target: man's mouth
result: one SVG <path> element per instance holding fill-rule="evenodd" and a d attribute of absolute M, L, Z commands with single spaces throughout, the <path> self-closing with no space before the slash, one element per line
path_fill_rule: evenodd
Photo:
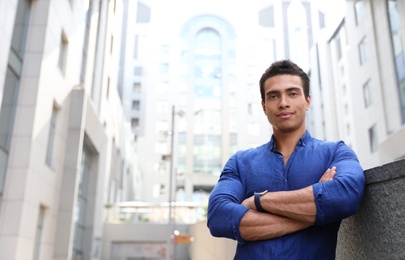
<path fill-rule="evenodd" d="M 290 112 L 285 112 L 278 114 L 278 117 L 281 118 L 286 119 L 291 117 L 294 113 Z"/>

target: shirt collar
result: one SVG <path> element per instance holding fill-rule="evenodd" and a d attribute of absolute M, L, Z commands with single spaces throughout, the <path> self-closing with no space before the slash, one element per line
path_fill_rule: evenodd
<path fill-rule="evenodd" d="M 308 130 L 307 129 L 303 136 L 299 139 L 297 145 L 295 146 L 299 147 L 297 146 L 305 147 L 308 142 L 310 141 L 311 137 L 311 136 Z M 273 134 L 270 141 L 270 150 L 273 151 L 277 151 L 276 144 L 274 137 L 274 134 Z"/>

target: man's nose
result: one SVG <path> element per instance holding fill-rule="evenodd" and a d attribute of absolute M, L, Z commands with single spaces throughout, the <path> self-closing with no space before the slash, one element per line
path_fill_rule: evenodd
<path fill-rule="evenodd" d="M 279 108 L 284 108 L 289 107 L 288 101 L 286 96 L 285 95 L 281 95 L 280 97 Z"/>

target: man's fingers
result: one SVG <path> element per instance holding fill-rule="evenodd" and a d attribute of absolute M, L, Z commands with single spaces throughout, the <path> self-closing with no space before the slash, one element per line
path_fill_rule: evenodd
<path fill-rule="evenodd" d="M 320 182 L 326 182 L 332 180 L 336 174 L 336 167 L 334 166 L 331 168 L 326 170 L 325 173 L 324 173 L 319 181 Z"/>

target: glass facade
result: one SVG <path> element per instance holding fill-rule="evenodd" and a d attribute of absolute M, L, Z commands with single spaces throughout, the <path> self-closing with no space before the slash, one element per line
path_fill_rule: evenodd
<path fill-rule="evenodd" d="M 88 148 L 84 146 L 82 155 L 81 168 L 79 184 L 78 196 L 76 206 L 74 213 L 75 231 L 74 235 L 73 248 L 73 255 L 72 259 L 83 259 L 86 250 L 84 243 L 85 238 L 84 238 L 86 226 L 86 210 L 89 204 L 88 197 L 89 178 L 90 172 L 90 164 L 91 154 Z"/>
<path fill-rule="evenodd" d="M 193 151 L 193 172 L 199 174 L 213 174 L 220 171 L 221 165 L 221 143 L 222 133 L 221 106 L 222 88 L 221 84 L 222 72 L 222 62 L 221 39 L 217 31 L 210 28 L 204 28 L 197 33 L 195 41 L 196 45 L 194 52 L 194 102 L 198 113 L 195 117 L 194 124 Z"/>
<path fill-rule="evenodd" d="M 354 4 L 355 17 L 356 25 L 358 25 L 362 20 L 364 16 L 364 4 L 362 0 L 356 0 Z"/>
<path fill-rule="evenodd" d="M 358 48 L 359 52 L 359 61 L 360 65 L 362 65 L 366 62 L 367 58 L 367 49 L 366 38 L 364 37 L 359 44 Z"/>
<path fill-rule="evenodd" d="M 363 91 L 364 103 L 366 108 L 370 106 L 372 103 L 372 93 L 370 87 L 370 80 L 368 80 L 363 86 Z"/>
<path fill-rule="evenodd" d="M 400 18 L 398 10 L 398 4 L 396 0 L 387 0 L 388 8 L 388 14 L 390 27 L 390 31 L 395 62 L 395 66 L 400 99 L 402 123 L 405 124 L 405 61 L 404 50 L 402 40 L 402 36 L 400 30 Z"/>
<path fill-rule="evenodd" d="M 48 140 L 46 158 L 46 163 L 49 167 L 53 169 L 55 165 L 54 159 L 55 141 L 56 129 L 56 125 L 58 110 L 54 105 L 53 109 L 50 122 L 50 127 L 48 136 Z"/>
<path fill-rule="evenodd" d="M 27 0 L 20 0 L 18 3 L 17 10 L 9 55 L 8 65 L 6 74 L 0 110 L 0 191 L 0 196 L 2 196 L 6 174 L 7 165 L 9 153 L 10 143 L 14 121 L 14 117 L 19 88 L 24 56 L 26 39 L 27 35 L 31 1 Z"/>

